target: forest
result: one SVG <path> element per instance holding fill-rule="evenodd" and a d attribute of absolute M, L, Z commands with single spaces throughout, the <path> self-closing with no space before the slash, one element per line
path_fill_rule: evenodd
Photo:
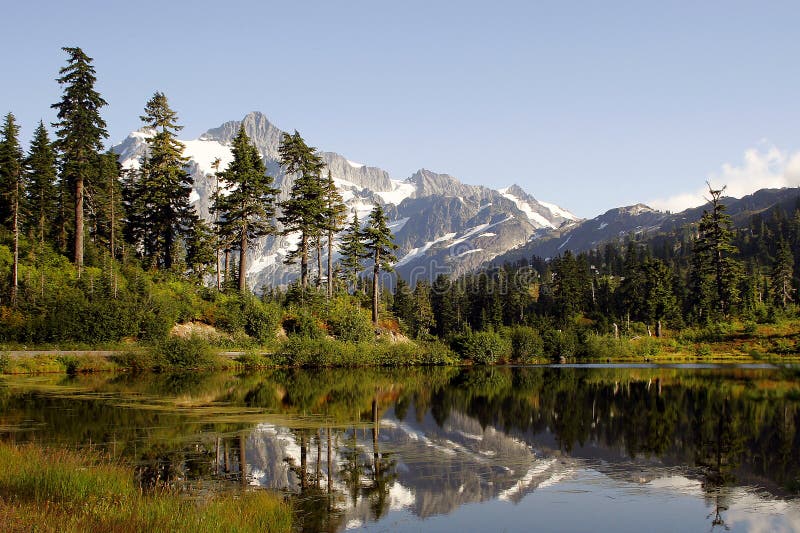
<path fill-rule="evenodd" d="M 178 136 L 180 121 L 164 93 L 156 91 L 145 104 L 141 120 L 147 134 L 147 149 L 137 168 L 121 169 L 116 154 L 103 147 L 108 135 L 101 111 L 107 104 L 95 87 L 97 79 L 91 58 L 79 48 L 63 48 L 68 60 L 56 77 L 63 97 L 51 106 L 57 114 L 52 135 L 43 121 L 36 125 L 26 151 L 13 112 L 6 113 L 0 131 L 0 337 L 3 346 L 117 346 L 164 343 L 177 324 L 202 324 L 203 342 L 216 348 L 252 348 L 251 364 L 319 365 L 485 363 L 575 359 L 651 358 L 667 352 L 709 358 L 722 342 L 727 354 L 754 357 L 796 355 L 800 331 L 796 301 L 800 255 L 800 198 L 751 215 L 747 225 L 735 227 L 725 210 L 724 188 L 708 188 L 708 205 L 701 218 L 675 232 L 652 236 L 630 235 L 577 256 L 569 251 L 549 260 L 535 257 L 513 264 L 490 265 L 467 275 L 409 282 L 391 275 L 396 247 L 383 207 L 377 203 L 366 221 L 351 217 L 319 153 L 296 131 L 281 138 L 280 165 L 293 182 L 289 196 L 282 202 L 261 156 L 241 127 L 231 146 L 233 161 L 224 169 L 217 160 L 210 221 L 199 217 L 191 203 L 192 181 Z M 263 236 L 294 235 L 297 243 L 285 260 L 297 268 L 297 279 L 287 287 L 247 287 L 248 252 Z"/>

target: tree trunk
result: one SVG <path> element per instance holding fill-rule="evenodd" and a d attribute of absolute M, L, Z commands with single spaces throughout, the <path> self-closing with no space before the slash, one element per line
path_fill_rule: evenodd
<path fill-rule="evenodd" d="M 216 280 L 217 290 L 221 292 L 221 285 L 222 287 L 221 278 L 221 265 L 220 250 L 218 245 L 215 253 L 216 259 Z"/>
<path fill-rule="evenodd" d="M 308 285 L 308 237 L 303 231 L 301 238 L 301 288 L 306 289 Z"/>
<path fill-rule="evenodd" d="M 321 236 L 319 236 L 316 243 L 317 261 L 317 266 L 318 276 L 316 282 L 316 287 L 319 288 L 322 282 L 322 261 L 321 257 L 322 255 L 322 249 Z"/>
<path fill-rule="evenodd" d="M 75 193 L 76 195 L 75 212 L 75 224 L 74 247 L 74 262 L 77 269 L 78 277 L 80 278 L 84 260 L 83 247 L 84 249 L 84 229 L 83 214 L 84 192 L 84 183 L 82 175 L 77 177 Z"/>
<path fill-rule="evenodd" d="M 332 250 L 333 232 L 329 230 L 328 235 L 328 239 L 327 246 L 328 250 L 327 265 L 327 296 L 329 300 L 332 297 L 333 291 L 333 278 L 332 255 Z"/>
<path fill-rule="evenodd" d="M 230 245 L 226 243 L 224 253 L 224 275 L 225 273 L 224 279 L 226 287 L 229 283 L 230 279 Z"/>
<path fill-rule="evenodd" d="M 13 222 L 13 261 L 12 278 L 11 299 L 11 303 L 14 308 L 17 303 L 18 281 L 19 247 L 19 177 L 16 178 L 15 185 L 14 211 Z"/>
<path fill-rule="evenodd" d="M 248 243 L 247 238 L 247 227 L 245 223 L 242 228 L 242 232 L 240 246 L 239 273 L 239 291 L 243 293 L 246 289 L 246 256 Z"/>
<path fill-rule="evenodd" d="M 373 285 L 372 308 L 372 317 L 374 325 L 377 326 L 379 318 L 378 315 L 379 293 L 379 283 L 380 261 L 380 252 L 376 249 L 374 261 L 375 259 L 373 270 Z"/>

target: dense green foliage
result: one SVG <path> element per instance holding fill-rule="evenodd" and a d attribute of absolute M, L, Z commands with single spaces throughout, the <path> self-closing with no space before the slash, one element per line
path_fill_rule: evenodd
<path fill-rule="evenodd" d="M 396 245 L 382 206 L 377 203 L 364 225 L 354 214 L 351 219 L 318 150 L 308 145 L 298 132 L 282 135 L 279 147 L 280 162 L 292 187 L 286 199 L 276 205 L 278 191 L 242 125 L 232 142 L 232 162 L 224 168 L 215 162 L 217 184 L 209 207 L 214 222 L 201 220 L 190 201 L 192 181 L 178 136 L 181 126 L 164 93 L 156 92 L 146 104 L 142 118 L 146 149 L 137 166 L 122 172 L 114 154 L 101 151 L 106 127 L 98 112 L 106 103 L 94 88 L 96 80 L 92 60 L 78 48 L 65 48 L 69 58 L 58 79 L 63 88 L 53 144 L 40 122 L 25 158 L 13 114 L 6 114 L 0 146 L 0 341 L 13 344 L 116 343 L 144 342 L 162 347 L 177 325 L 201 330 L 201 337 L 216 347 L 256 349 L 284 354 L 280 360 L 292 364 L 419 363 L 432 346 L 447 346 L 462 360 L 483 364 L 569 358 L 652 357 L 664 352 L 709 356 L 712 344 L 737 342 L 736 352 L 754 356 L 791 354 L 798 351 L 797 330 L 767 337 L 766 344 L 756 345 L 759 327 L 794 325 L 798 317 L 796 265 L 800 264 L 800 200 L 754 214 L 747 225 L 735 227 L 726 212 L 721 190 L 710 190 L 710 205 L 700 218 L 673 232 L 644 238 L 635 234 L 577 256 L 569 251 L 549 260 L 533 257 L 515 264 L 495 265 L 454 279 L 444 274 L 433 280 L 416 280 L 413 287 L 391 273 Z M 284 259 L 300 263 L 299 280 L 286 287 L 247 287 L 248 249 L 260 238 L 278 232 L 297 244 Z M 375 342 L 387 347 L 349 356 L 352 347 Z M 339 341 L 340 356 L 310 355 Z M 185 363 L 206 366 L 196 345 Z M 311 276 L 316 251 L 316 278 Z M 449 360 L 450 352 L 433 360 Z"/>

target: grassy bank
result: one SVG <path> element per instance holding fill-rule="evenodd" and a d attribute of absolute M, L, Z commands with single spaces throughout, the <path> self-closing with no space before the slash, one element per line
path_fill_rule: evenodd
<path fill-rule="evenodd" d="M 68 451 L 42 448 L 34 445 L 17 446 L 0 442 L 0 530 L 9 532 L 36 531 L 52 531 L 71 532 L 96 531 L 204 532 L 231 531 L 288 532 L 291 528 L 291 509 L 278 495 L 264 490 L 208 497 L 202 501 L 195 501 L 171 492 L 145 494 L 136 486 L 130 469 Z"/>
<path fill-rule="evenodd" d="M 385 335 L 369 340 L 346 340 L 325 336 L 292 335 L 283 341 L 257 347 L 244 347 L 236 357 L 201 337 L 171 337 L 159 342 L 102 354 L 74 352 L 62 354 L 30 352 L 23 355 L 0 352 L 0 374 L 57 373 L 69 374 L 112 371 L 133 372 L 151 371 L 160 372 L 207 371 L 241 368 L 246 369 L 280 367 L 348 367 L 482 364 L 540 364 L 564 360 L 571 362 L 757 362 L 800 363 L 800 320 L 787 320 L 771 324 L 740 323 L 718 324 L 704 328 L 689 328 L 679 331 L 665 331 L 663 337 L 640 335 L 615 337 L 596 333 L 588 328 L 572 331 L 546 331 L 541 334 L 534 328 L 523 326 L 480 332 L 467 331 L 451 335 L 446 343 L 438 340 L 412 341 L 402 338 L 398 340 Z"/>

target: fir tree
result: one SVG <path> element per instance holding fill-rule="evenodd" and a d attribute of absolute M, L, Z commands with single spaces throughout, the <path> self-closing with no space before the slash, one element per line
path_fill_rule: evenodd
<path fill-rule="evenodd" d="M 19 259 L 19 239 L 22 203 L 24 191 L 23 153 L 19 143 L 19 129 L 12 113 L 8 113 L 5 117 L 0 135 L 0 196 L 2 200 L 0 215 L 5 225 L 13 233 L 13 256 L 10 301 L 14 307 L 17 302 Z"/>
<path fill-rule="evenodd" d="M 32 235 L 39 243 L 42 248 L 49 236 L 50 222 L 57 219 L 56 158 L 55 151 L 43 122 L 40 122 L 34 133 L 26 163 L 27 178 L 26 197 L 29 208 L 27 225 Z"/>
<path fill-rule="evenodd" d="M 177 132 L 183 128 L 177 124 L 177 115 L 169 106 L 166 96 L 157 91 L 145 106 L 145 114 L 140 118 L 153 133 L 147 140 L 148 149 L 141 163 L 139 175 L 128 192 L 127 204 L 132 235 L 153 268 L 172 268 L 176 252 L 176 245 L 182 237 L 188 234 L 197 217 L 189 201 L 192 185 L 192 178 L 185 168 L 188 161 L 183 155 L 184 145 L 177 140 Z"/>
<path fill-rule="evenodd" d="M 189 268 L 197 277 L 198 281 L 202 282 L 207 273 L 209 265 L 215 262 L 218 258 L 216 243 L 216 238 L 214 229 L 202 219 L 198 219 L 193 225 L 187 241 L 187 264 Z"/>
<path fill-rule="evenodd" d="M 778 246 L 778 251 L 772 273 L 771 280 L 772 293 L 774 305 L 778 306 L 785 309 L 789 303 L 793 301 L 792 295 L 795 291 L 793 286 L 794 270 L 794 259 L 789 245 L 786 241 L 781 240 Z"/>
<path fill-rule="evenodd" d="M 299 257 L 301 270 L 300 275 L 301 287 L 304 291 L 308 286 L 308 263 L 309 249 L 312 239 L 321 233 L 325 220 L 325 200 L 320 175 L 324 165 L 315 148 L 308 146 L 296 130 L 292 135 L 284 132 L 279 146 L 280 162 L 286 173 L 295 177 L 289 198 L 280 204 L 282 214 L 278 219 L 283 226 L 283 235 L 300 232 L 300 241 L 297 249 L 291 251 L 286 258 L 287 264 L 295 263 Z"/>
<path fill-rule="evenodd" d="M 424 281 L 419 281 L 416 285 L 412 296 L 413 304 L 412 335 L 416 338 L 423 338 L 428 336 L 435 324 L 431 301 L 431 287 L 429 283 Z"/>
<path fill-rule="evenodd" d="M 274 232 L 273 219 L 275 198 L 279 191 L 272 187 L 273 179 L 266 174 L 266 169 L 258 149 L 252 144 L 242 124 L 233 142 L 232 149 L 233 160 L 225 171 L 219 173 L 220 183 L 230 192 L 226 195 L 216 195 L 213 211 L 219 215 L 220 234 L 232 236 L 239 249 L 239 290 L 244 291 L 246 287 L 247 251 L 256 239 Z"/>
<path fill-rule="evenodd" d="M 61 154 L 61 179 L 65 188 L 62 192 L 62 202 L 73 201 L 74 205 L 73 234 L 74 232 L 73 256 L 79 275 L 84 261 L 84 205 L 85 187 L 92 176 L 97 154 L 102 148 L 102 140 L 107 137 L 106 124 L 98 112 L 107 103 L 94 88 L 96 78 L 92 60 L 78 47 L 63 47 L 68 56 L 67 66 L 59 70 L 60 77 L 56 80 L 64 87 L 62 100 L 50 107 L 57 109 L 58 122 L 52 125 L 57 128 L 57 146 Z M 65 229 L 67 224 L 65 211 L 62 222 Z M 66 195 L 67 187 L 70 193 Z"/>
<path fill-rule="evenodd" d="M 372 301 L 372 315 L 373 323 L 377 326 L 379 319 L 379 300 L 380 296 L 379 279 L 381 270 L 391 272 L 393 263 L 397 261 L 393 253 L 398 247 L 394 242 L 394 237 L 388 227 L 387 220 L 381 205 L 377 203 L 370 214 L 369 220 L 363 232 L 364 241 L 367 251 L 373 262 Z"/>
<path fill-rule="evenodd" d="M 341 231 L 344 227 L 346 219 L 346 207 L 329 171 L 328 172 L 323 191 L 325 203 L 325 229 L 327 233 L 327 295 L 329 299 L 333 296 L 333 243 L 334 235 Z"/>
<path fill-rule="evenodd" d="M 723 316 L 728 316 L 739 301 L 739 283 L 742 273 L 741 264 L 733 257 L 739 252 L 732 243 L 731 218 L 725 212 L 726 207 L 720 199 L 726 187 L 716 190 L 709 186 L 711 209 L 704 211 L 698 226 L 698 236 L 695 242 L 693 252 L 691 281 L 695 311 L 702 320 L 708 320 L 713 312 Z"/>
<path fill-rule="evenodd" d="M 341 239 L 340 250 L 341 259 L 340 260 L 341 272 L 344 280 L 353 292 L 356 288 L 359 274 L 363 271 L 364 267 L 361 261 L 367 256 L 367 252 L 357 213 L 354 211 L 353 219 L 346 228 Z"/>

